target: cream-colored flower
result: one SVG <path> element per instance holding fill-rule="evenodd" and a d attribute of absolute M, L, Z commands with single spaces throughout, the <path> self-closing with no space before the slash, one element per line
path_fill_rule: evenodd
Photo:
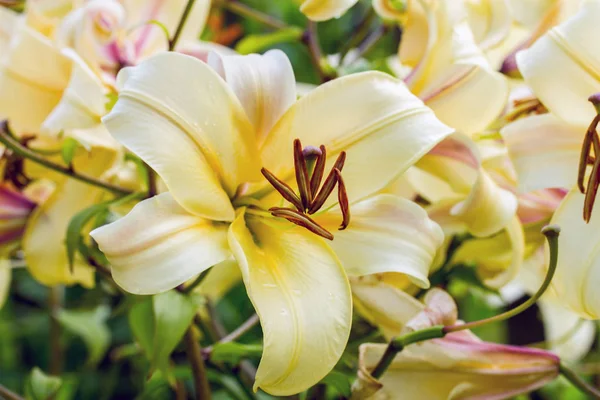
<path fill-rule="evenodd" d="M 358 2 L 358 0 L 300 0 L 300 11 L 313 21 L 323 21 L 340 17 L 348 10 Z"/>
<path fill-rule="evenodd" d="M 399 54 L 402 65 L 412 69 L 404 79 L 411 90 L 433 109 L 440 120 L 464 134 L 471 135 L 484 129 L 500 114 L 506 103 L 508 88 L 505 78 L 497 72 L 492 70 L 476 40 L 468 18 L 468 14 L 463 1 L 449 0 L 414 0 L 409 3 Z"/>
<path fill-rule="evenodd" d="M 210 66 L 186 55 L 167 53 L 157 55 L 135 67 L 124 69 L 119 76 L 119 100 L 104 122 L 113 136 L 157 171 L 170 191 L 140 203 L 124 218 L 91 233 L 112 264 L 113 277 L 124 289 L 136 293 L 157 293 L 177 286 L 211 266 L 234 258 L 240 267 L 247 290 L 261 320 L 264 336 L 264 354 L 256 376 L 256 386 L 276 395 L 294 394 L 318 382 L 337 362 L 345 346 L 351 322 L 351 296 L 346 274 L 357 275 L 388 271 L 403 272 L 419 285 L 427 288 L 429 266 L 442 238 L 442 231 L 413 202 L 388 195 L 372 196 L 451 132 L 402 83 L 386 75 L 372 72 L 347 76 L 325 84 L 296 101 L 295 80 L 289 60 L 280 50 L 259 55 L 212 58 Z M 323 172 L 336 167 L 322 185 L 332 189 L 337 181 L 340 195 L 323 202 L 329 190 L 317 193 L 319 173 L 304 175 L 304 157 L 318 161 L 313 170 Z M 295 175 L 302 189 L 300 198 L 274 179 L 274 175 L 293 185 Z M 331 233 L 352 214 L 347 229 Z M 286 195 L 287 203 L 271 183 Z M 301 147 L 301 143 L 324 148 Z"/>
<path fill-rule="evenodd" d="M 450 333 L 442 339 L 435 339 L 410 345 L 397 355 L 381 378 L 377 380 L 372 377 L 370 372 L 381 358 L 386 348 L 385 344 L 364 344 L 360 346 L 358 380 L 353 389 L 355 399 L 420 399 L 443 400 L 458 398 L 465 399 L 504 399 L 539 388 L 558 376 L 559 358 L 553 354 L 545 351 L 483 342 L 469 331 Z M 452 298 L 440 289 L 432 289 L 425 297 L 423 304 L 406 295 L 398 295 L 395 302 L 388 304 L 389 309 L 403 308 L 407 315 L 412 314 L 406 322 L 401 334 L 438 325 L 451 325 L 456 323 L 457 313 L 456 306 Z"/>

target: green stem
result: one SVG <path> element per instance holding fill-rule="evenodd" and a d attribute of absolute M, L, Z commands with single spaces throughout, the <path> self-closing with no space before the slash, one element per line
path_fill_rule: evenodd
<path fill-rule="evenodd" d="M 437 338 L 441 338 L 445 336 L 444 330 L 444 326 L 438 325 L 429 328 L 409 333 L 405 335 L 392 339 L 385 351 L 382 357 L 371 373 L 372 376 L 377 379 L 380 378 L 390 365 L 396 355 L 400 352 L 407 346 L 411 344 Z"/>
<path fill-rule="evenodd" d="M 185 24 L 194 5 L 195 0 L 188 0 L 188 1 L 181 18 L 177 26 L 174 36 L 169 40 L 169 44 L 168 48 L 169 52 L 174 50 L 183 31 Z"/>
<path fill-rule="evenodd" d="M 48 303 L 50 318 L 50 325 L 49 334 L 50 338 L 49 343 L 50 350 L 49 371 L 51 375 L 61 375 L 63 364 L 63 352 L 61 340 L 61 327 L 58 318 L 58 314 L 61 308 L 63 299 L 63 287 L 58 285 L 50 287 L 49 292 Z"/>
<path fill-rule="evenodd" d="M 228 334 L 222 338 L 217 342 L 219 344 L 232 342 L 238 339 L 255 326 L 259 323 L 259 318 L 257 314 L 255 314 L 239 326 L 233 331 Z M 210 358 L 210 355 L 213 349 L 213 346 L 203 348 L 203 354 L 206 358 Z"/>
<path fill-rule="evenodd" d="M 545 236 L 548 242 L 550 250 L 550 258 L 548 270 L 545 278 L 541 286 L 535 294 L 525 302 L 511 310 L 505 312 L 501 314 L 482 320 L 456 325 L 449 326 L 444 328 L 444 332 L 447 333 L 476 328 L 490 323 L 503 321 L 508 319 L 523 312 L 535 304 L 538 299 L 543 295 L 549 286 L 554 276 L 557 267 L 558 249 L 558 239 L 560 231 L 559 227 L 550 225 L 543 228 L 542 232 Z"/>
<path fill-rule="evenodd" d="M 285 29 L 289 27 L 287 24 L 269 15 L 254 9 L 236 0 L 222 0 L 217 4 L 229 11 L 240 16 L 245 17 L 252 19 L 272 28 L 277 29 Z"/>
<path fill-rule="evenodd" d="M 356 62 L 366 54 L 384 37 L 388 30 L 385 25 L 381 25 L 371 32 L 359 46 L 355 55 L 354 53 L 351 60 L 347 61 L 348 65 Z"/>
<path fill-rule="evenodd" d="M 328 81 L 332 79 L 324 70 L 322 63 L 323 56 L 321 46 L 320 47 L 318 32 L 317 27 L 317 23 L 313 21 L 309 21 L 308 24 L 307 29 L 303 37 L 303 42 L 308 48 L 312 63 L 319 76 L 320 82 L 323 83 Z"/>
<path fill-rule="evenodd" d="M 185 346 L 189 361 L 192 369 L 195 388 L 195 398 L 198 400 L 211 400 L 211 392 L 206 372 L 206 367 L 201 353 L 201 349 L 198 341 L 194 333 L 192 325 L 187 331 L 184 337 Z"/>
<path fill-rule="evenodd" d="M 24 398 L 17 394 L 11 391 L 2 385 L 0 383 L 0 398 L 3 398 L 7 400 L 25 400 Z"/>
<path fill-rule="evenodd" d="M 133 191 L 99 180 L 95 178 L 80 174 L 67 167 L 55 163 L 46 159 L 42 156 L 24 146 L 14 139 L 11 136 L 7 121 L 2 121 L 0 124 L 0 143 L 4 144 L 9 149 L 15 154 L 22 157 L 30 160 L 49 169 L 53 170 L 69 177 L 80 181 L 106 190 L 119 195 L 128 195 L 134 193 Z"/>
<path fill-rule="evenodd" d="M 590 385 L 582 379 L 573 371 L 561 362 L 559 369 L 560 373 L 572 384 L 581 391 L 587 395 L 594 399 L 600 399 L 600 391 Z"/>

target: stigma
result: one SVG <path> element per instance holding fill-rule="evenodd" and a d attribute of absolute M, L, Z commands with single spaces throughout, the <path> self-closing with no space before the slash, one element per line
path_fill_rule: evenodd
<path fill-rule="evenodd" d="M 333 234 L 309 217 L 319 211 L 333 192 L 337 185 L 337 193 L 338 201 L 342 214 L 342 220 L 339 230 L 346 229 L 350 221 L 350 212 L 347 191 L 341 174 L 346 158 L 346 153 L 342 151 L 323 182 L 326 160 L 326 148 L 322 145 L 318 148 L 311 146 L 303 148 L 299 139 L 295 139 L 293 145 L 295 177 L 298 189 L 298 194 L 287 184 L 263 167 L 261 171 L 269 183 L 295 208 L 281 207 L 274 207 L 269 210 L 274 217 L 283 218 L 316 234 L 329 240 L 333 240 Z"/>

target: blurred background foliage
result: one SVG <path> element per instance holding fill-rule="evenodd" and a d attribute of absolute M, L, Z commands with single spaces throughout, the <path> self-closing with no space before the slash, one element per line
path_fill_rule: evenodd
<path fill-rule="evenodd" d="M 163 326 L 154 320 L 149 299 L 123 293 L 99 278 L 96 288 L 92 290 L 75 287 L 49 289 L 36 283 L 24 268 L 15 268 L 9 300 L 0 312 L 0 380 L 4 386 L 35 400 L 51 397 L 56 400 L 87 399 L 156 399 L 187 398 L 194 389 L 183 345 L 175 346 L 164 372 L 154 372 L 142 339 L 132 331 L 132 324 L 146 325 L 155 336 L 172 334 L 172 321 Z M 293 0 L 244 0 L 232 2 L 238 5 L 247 5 L 285 23 L 286 28 L 274 29 L 254 19 L 241 17 L 225 8 L 214 6 L 203 39 L 219 42 L 242 53 L 263 52 L 275 48 L 283 50 L 292 62 L 299 83 L 319 84 L 319 74 L 303 41 L 307 21 Z M 401 35 L 397 27 L 384 25 L 373 13 L 369 0 L 363 0 L 341 18 L 318 24 L 320 45 L 330 61 L 343 74 L 370 69 L 387 71 L 387 58 L 396 54 Z M 208 365 L 208 373 L 215 399 L 269 399 L 273 397 L 261 392 L 255 394 L 247 377 L 255 369 L 261 353 L 261 332 L 258 324 L 239 339 L 223 348 L 214 350 Z M 447 288 L 457 301 L 462 320 L 476 320 L 492 316 L 516 304 L 504 306 L 497 293 L 490 292 L 474 281 L 474 274 L 466 267 L 442 270 L 442 274 L 432 279 Z M 347 396 L 356 371 L 358 343 L 384 341 L 378 331 L 356 315 L 348 348 L 335 370 L 308 393 L 300 394 L 298 398 L 339 398 Z M 232 287 L 216 304 L 206 303 L 201 297 L 196 300 L 212 318 L 211 326 L 201 326 L 203 347 L 207 347 L 239 326 L 255 314 L 242 283 Z M 534 307 L 505 323 L 490 324 L 475 331 L 483 340 L 523 345 L 545 341 L 538 309 Z M 586 397 L 560 379 L 539 391 L 517 398 L 521 400 L 555 399 L 582 400 Z M 361 58 L 346 56 L 347 65 L 339 66 L 339 52 L 345 53 L 375 33 L 381 37 L 374 45 L 359 49 Z M 592 378 L 600 367 L 600 351 L 597 346 L 583 363 Z M 60 372 L 60 380 L 48 376 Z M 51 306 L 60 302 L 60 309 Z"/>

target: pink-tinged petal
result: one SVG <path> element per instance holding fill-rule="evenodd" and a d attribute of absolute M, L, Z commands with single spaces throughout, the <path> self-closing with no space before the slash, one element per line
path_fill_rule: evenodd
<path fill-rule="evenodd" d="M 255 389 L 260 388 L 273 395 L 281 396 L 298 393 L 318 383 L 338 362 L 346 346 L 352 319 L 352 303 L 349 283 L 341 264 L 325 240 L 288 222 L 261 218 L 241 211 L 230 227 L 229 236 L 230 247 L 240 267 L 248 294 L 259 316 L 263 332 L 263 354 L 256 374 Z"/>
<path fill-rule="evenodd" d="M 565 189 L 546 189 L 527 193 L 523 193 L 518 196 L 519 205 L 517 215 L 523 224 L 530 224 L 550 219 L 562 200 L 566 195 L 568 191 Z"/>
<path fill-rule="evenodd" d="M 504 127 L 501 132 L 508 150 L 510 158 L 515 168 L 518 179 L 518 188 L 520 192 L 527 192 L 549 188 L 570 188 L 576 184 L 577 172 L 583 138 L 587 128 L 568 124 L 551 114 L 532 116 L 518 120 Z"/>

